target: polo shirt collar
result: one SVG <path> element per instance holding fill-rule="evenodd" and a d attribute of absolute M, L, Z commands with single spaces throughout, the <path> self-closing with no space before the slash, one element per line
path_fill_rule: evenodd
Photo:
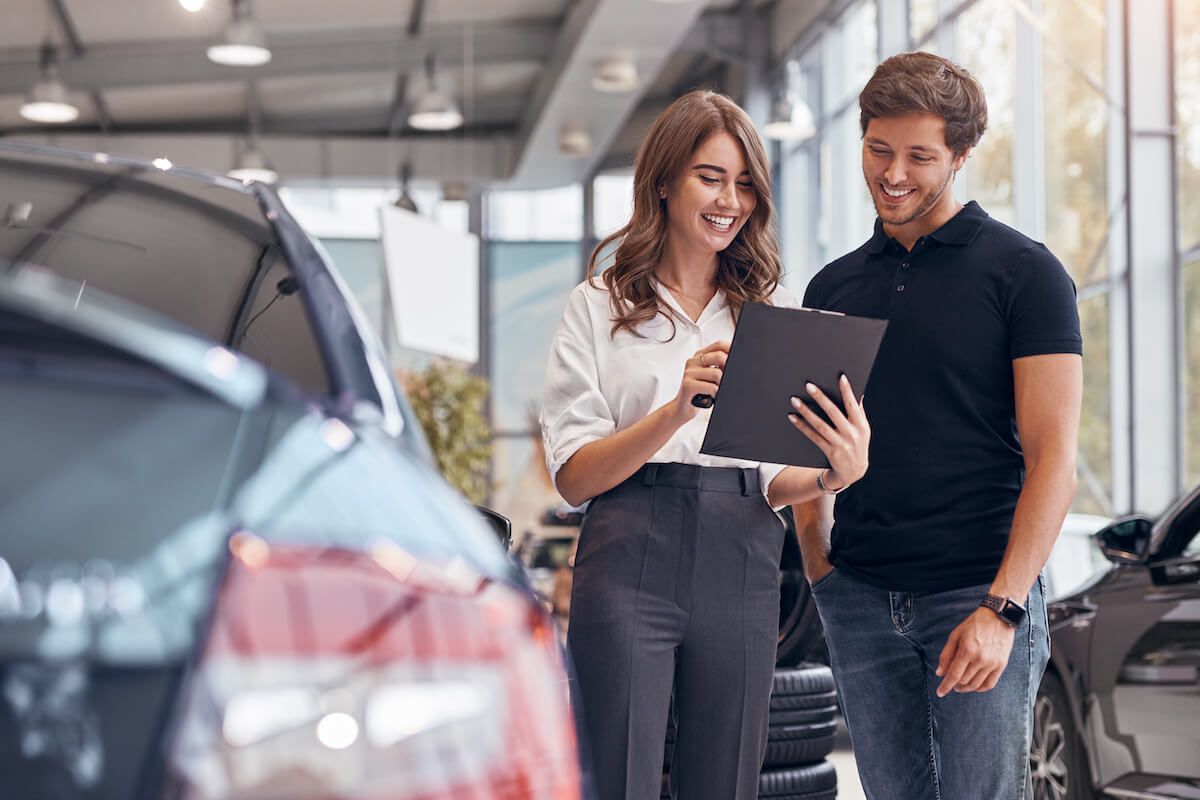
<path fill-rule="evenodd" d="M 975 201 L 970 201 L 954 216 L 928 236 L 946 245 L 962 246 L 970 243 L 989 216 Z M 876 218 L 873 236 L 866 245 L 867 252 L 874 254 L 882 253 L 891 239 L 885 231 L 881 220 Z"/>

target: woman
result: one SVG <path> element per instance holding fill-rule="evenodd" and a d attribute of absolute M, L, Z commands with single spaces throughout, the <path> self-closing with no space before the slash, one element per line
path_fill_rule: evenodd
<path fill-rule="evenodd" d="M 667 717 L 674 693 L 677 733 L 672 770 L 672 791 L 687 799 L 755 799 L 764 749 L 777 634 L 778 574 L 784 530 L 772 509 L 836 492 L 863 476 L 870 428 L 848 385 L 842 387 L 846 416 L 817 389 L 814 396 L 835 423 L 831 427 L 795 399 L 792 423 L 826 452 L 832 467 L 826 471 L 717 458 L 699 454 L 709 415 L 692 404 L 694 395 L 717 395 L 738 312 L 746 301 L 795 306 L 794 298 L 781 287 L 767 159 L 751 120 L 723 95 L 698 90 L 680 98 L 657 119 L 640 148 L 635 167 L 633 219 L 601 243 L 591 258 L 591 277 L 572 292 L 554 340 L 547 372 L 542 422 L 548 466 L 560 493 L 572 506 L 592 501 L 581 532 L 575 567 L 568 641 L 578 677 L 574 698 L 601 800 L 647 800 L 658 797 Z M 618 242 L 612 267 L 595 278 L 600 252 Z"/>

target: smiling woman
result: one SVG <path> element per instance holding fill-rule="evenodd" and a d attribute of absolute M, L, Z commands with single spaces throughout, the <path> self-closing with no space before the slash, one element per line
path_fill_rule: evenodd
<path fill-rule="evenodd" d="M 796 299 L 778 285 L 780 271 L 765 150 L 748 116 L 725 96 L 700 91 L 680 97 L 652 126 L 636 158 L 633 219 L 600 244 L 590 263 L 593 274 L 610 244 L 617 243 L 611 268 L 575 288 L 556 332 L 547 369 L 542 427 L 549 472 L 562 496 L 574 506 L 590 502 L 578 541 L 567 639 L 579 677 L 572 685 L 601 800 L 658 796 L 669 705 L 673 698 L 677 728 L 670 778 L 675 797 L 749 800 L 757 797 L 777 641 L 783 528 L 770 506 L 802 502 L 820 494 L 818 471 L 701 454 L 709 417 L 695 398 L 716 396 L 738 314 L 749 301 L 794 307 Z M 862 476 L 869 434 L 861 408 L 843 394 L 850 422 L 823 394 L 816 398 L 835 419 L 823 435 L 794 420 L 793 425 L 824 449 L 832 465 L 823 478 L 836 491 Z M 793 398 L 799 413 L 811 422 L 818 417 Z"/>

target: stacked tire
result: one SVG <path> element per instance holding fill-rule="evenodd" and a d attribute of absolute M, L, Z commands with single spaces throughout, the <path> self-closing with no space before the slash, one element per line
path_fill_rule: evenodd
<path fill-rule="evenodd" d="M 770 706 L 767 749 L 759 785 L 759 798 L 774 800 L 835 800 L 837 793 L 836 769 L 824 759 L 833 749 L 836 736 L 838 711 L 837 696 L 831 671 L 827 666 L 807 664 L 796 668 L 776 669 Z M 661 798 L 669 798 L 669 770 L 675 738 L 674 722 L 668 724 Z"/>
<path fill-rule="evenodd" d="M 769 713 L 768 740 L 763 770 L 760 780 L 759 797 L 774 800 L 835 800 L 837 793 L 836 771 L 824 758 L 833 750 L 837 729 L 838 708 L 836 691 L 831 670 L 824 665 L 802 665 L 796 668 L 776 669 Z"/>

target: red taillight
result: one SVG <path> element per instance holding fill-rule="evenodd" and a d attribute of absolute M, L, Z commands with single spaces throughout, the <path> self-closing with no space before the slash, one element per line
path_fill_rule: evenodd
<path fill-rule="evenodd" d="M 483 580 L 463 562 L 433 568 L 389 542 L 363 552 L 280 545 L 241 533 L 229 542 L 233 554 L 201 660 L 191 679 L 171 754 L 172 772 L 187 797 L 221 797 L 520 798 L 578 798 L 579 774 L 563 669 L 551 626 L 533 602 L 510 587 Z"/>

